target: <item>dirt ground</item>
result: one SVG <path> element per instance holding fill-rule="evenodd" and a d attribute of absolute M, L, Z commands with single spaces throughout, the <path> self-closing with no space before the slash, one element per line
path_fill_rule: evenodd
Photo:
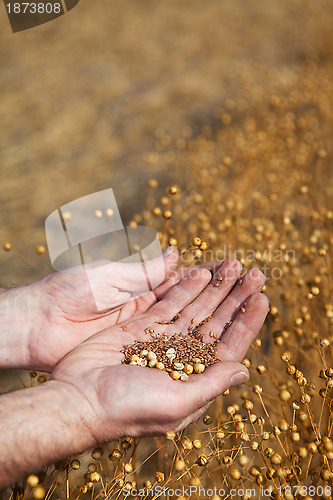
<path fill-rule="evenodd" d="M 291 78 L 301 61 L 315 59 L 325 65 L 330 58 L 333 49 L 330 34 L 333 18 L 333 3 L 327 0 L 278 0 L 255 2 L 244 0 L 223 1 L 171 0 L 167 2 L 106 0 L 91 2 L 82 0 L 71 12 L 43 26 L 13 34 L 3 9 L 0 18 L 1 43 L 0 48 L 0 161 L 1 183 L 0 241 L 10 240 L 18 251 L 33 258 L 36 244 L 45 242 L 44 221 L 49 214 L 63 204 L 84 195 L 110 187 L 114 189 L 123 214 L 141 210 L 144 197 L 144 186 L 152 175 L 169 180 L 171 175 L 161 163 L 158 167 L 145 162 L 145 153 L 154 150 L 156 136 L 161 128 L 177 138 L 188 124 L 196 134 L 204 125 L 210 125 L 223 102 L 237 93 L 242 72 L 255 68 L 258 81 L 263 86 L 268 74 L 276 70 Z M 1 270 L 0 286 L 18 285 L 37 278 L 36 272 L 15 256 L 1 252 L 0 257 Z"/>

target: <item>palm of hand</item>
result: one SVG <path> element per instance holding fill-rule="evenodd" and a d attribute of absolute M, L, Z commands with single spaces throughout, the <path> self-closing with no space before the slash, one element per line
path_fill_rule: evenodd
<path fill-rule="evenodd" d="M 99 442 L 124 435 L 145 435 L 162 433 L 171 428 L 179 430 L 198 418 L 215 398 L 229 387 L 231 376 L 241 370 L 247 371 L 240 363 L 249 346 L 261 327 L 267 312 L 267 298 L 259 293 L 264 283 L 264 276 L 258 272 L 250 272 L 235 285 L 239 277 L 241 267 L 237 261 L 225 261 L 212 278 L 208 270 L 197 271 L 197 277 L 189 275 L 172 288 L 161 301 L 151 307 L 146 313 L 96 334 L 79 346 L 58 364 L 52 375 L 53 379 L 72 385 L 90 405 L 92 412 L 91 420 L 93 427 L 91 431 Z M 200 376 L 192 375 L 187 383 L 173 381 L 167 373 L 154 369 L 121 364 L 123 346 L 150 337 L 143 331 L 149 326 L 156 331 L 169 333 L 186 332 L 194 317 L 197 324 L 209 315 L 213 318 L 200 329 L 205 341 L 211 341 L 209 331 L 223 334 L 217 350 L 221 362 L 209 368 Z M 156 321 L 168 321 L 181 311 L 181 316 L 172 324 L 159 325 Z M 238 310 L 246 299 L 247 303 L 245 313 Z M 234 322 L 228 327 L 231 318 Z"/>
<path fill-rule="evenodd" d="M 177 272 L 173 272 L 176 267 L 178 256 L 176 251 L 161 259 L 150 260 L 152 270 L 157 276 L 157 282 L 161 282 L 172 274 L 173 278 L 168 280 L 154 290 L 140 294 L 140 290 L 146 286 L 146 282 L 142 280 L 142 271 L 137 272 L 138 264 L 121 264 L 113 263 L 103 266 L 91 267 L 92 271 L 89 278 L 83 268 L 74 268 L 67 271 L 56 273 L 44 279 L 39 301 L 39 310 L 43 312 L 43 320 L 39 329 L 42 333 L 36 327 L 32 333 L 36 338 L 30 339 L 31 351 L 31 358 L 42 360 L 42 366 L 38 368 L 51 371 L 55 364 L 73 349 L 92 335 L 106 328 L 144 312 L 177 281 Z M 101 297 L 105 297 L 105 306 L 102 311 L 97 310 L 95 301 L 91 288 L 92 280 Z M 131 294 L 126 291 L 126 286 L 138 294 L 137 298 L 130 300 Z"/>

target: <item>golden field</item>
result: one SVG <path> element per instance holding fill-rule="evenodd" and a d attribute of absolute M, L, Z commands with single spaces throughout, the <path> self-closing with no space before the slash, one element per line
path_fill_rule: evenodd
<path fill-rule="evenodd" d="M 255 4 L 243 1 L 227 2 L 172 1 L 166 4 L 104 1 L 92 6 L 81 2 L 69 15 L 29 32 L 12 35 L 1 18 L 6 47 L 1 46 L 1 176 L 0 195 L 2 202 L 0 238 L 13 244 L 13 251 L 0 253 L 2 273 L 0 285 L 6 287 L 27 283 L 52 271 L 46 255 L 37 255 L 35 248 L 45 244 L 44 222 L 49 213 L 66 202 L 101 189 L 113 187 L 126 223 L 149 225 L 159 230 L 163 246 L 176 244 L 183 253 L 183 265 L 236 255 L 246 268 L 257 267 L 265 271 L 271 308 L 263 329 L 244 361 L 252 373 L 249 383 L 220 397 L 202 420 L 178 435 L 136 440 L 128 438 L 72 458 L 2 494 L 6 498 L 119 498 L 122 490 L 146 487 L 144 498 L 153 498 L 148 489 L 157 484 L 174 490 L 183 486 L 225 489 L 225 498 L 264 498 L 260 490 L 272 488 L 272 498 L 331 498 L 333 448 L 332 423 L 333 360 L 332 355 L 333 299 L 332 295 L 333 193 L 332 167 L 333 103 L 333 10 L 330 2 L 288 1 Z M 2 391 L 44 382 L 44 374 L 17 372 L 0 376 Z M 200 247 L 191 245 L 196 236 L 206 243 Z M 244 489 L 243 494 L 231 496 L 233 488 Z"/>

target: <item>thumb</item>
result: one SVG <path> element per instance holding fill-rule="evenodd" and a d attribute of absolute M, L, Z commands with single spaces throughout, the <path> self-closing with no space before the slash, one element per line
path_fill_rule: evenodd
<path fill-rule="evenodd" d="M 199 375 L 191 376 L 189 381 L 185 384 L 181 382 L 178 383 L 187 386 L 183 388 L 184 407 L 187 407 L 187 412 L 193 412 L 198 409 L 210 404 L 215 399 L 232 386 L 244 383 L 249 379 L 249 371 L 242 363 L 231 361 L 219 362 L 206 369 L 205 372 Z"/>

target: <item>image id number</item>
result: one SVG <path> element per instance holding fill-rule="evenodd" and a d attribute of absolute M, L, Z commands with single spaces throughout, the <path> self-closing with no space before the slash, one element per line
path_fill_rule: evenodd
<path fill-rule="evenodd" d="M 8 14 L 36 14 L 34 13 L 41 14 L 50 14 L 52 13 L 57 14 L 61 13 L 61 4 L 58 2 L 53 4 L 49 2 L 45 4 L 43 3 L 35 3 L 25 2 L 19 3 L 17 2 L 13 4 L 10 3 L 6 4 Z"/>

